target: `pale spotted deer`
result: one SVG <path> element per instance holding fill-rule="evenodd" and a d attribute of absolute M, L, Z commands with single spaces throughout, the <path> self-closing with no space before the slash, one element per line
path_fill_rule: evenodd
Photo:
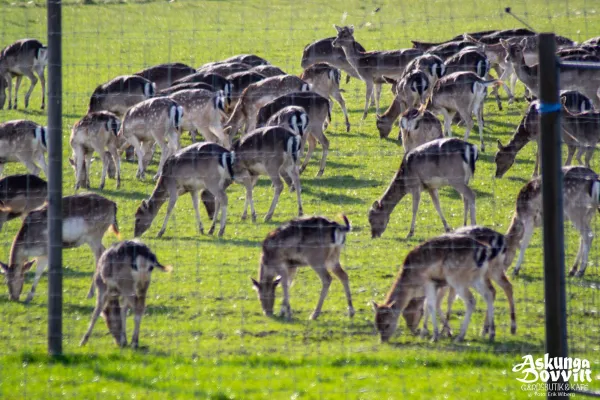
<path fill-rule="evenodd" d="M 464 340 L 476 302 L 469 289 L 473 287 L 483 296 L 487 305 L 486 326 L 491 341 L 495 338 L 493 294 L 486 283 L 486 277 L 490 261 L 493 260 L 492 248 L 470 237 L 462 235 L 443 235 L 425 241 L 409 252 L 404 261 L 402 270 L 398 274 L 383 304 L 372 303 L 375 313 L 375 323 L 381 342 L 388 342 L 396 329 L 398 319 L 411 300 L 420 296 L 425 291 L 427 309 L 433 325 L 432 341 L 438 341 L 439 335 L 436 315 L 438 300 L 438 289 L 440 282 L 446 282 L 465 301 L 466 309 L 460 332 L 455 341 Z"/>
<path fill-rule="evenodd" d="M 102 196 L 90 193 L 62 197 L 62 234 L 63 248 L 77 248 L 84 244 L 88 244 L 94 254 L 96 262 L 104 250 L 102 239 L 105 233 L 110 228 L 118 237 L 119 233 L 117 218 L 117 204 Z M 32 258 L 37 259 L 37 266 L 34 281 L 25 302 L 29 302 L 33 299 L 37 285 L 48 263 L 48 207 L 47 203 L 42 207 L 31 211 L 24 220 L 20 229 L 16 235 L 11 246 L 9 264 L 0 263 L 1 270 L 6 276 L 10 300 L 18 301 L 23 288 L 24 276 L 36 260 L 28 261 Z M 93 281 L 88 297 L 92 296 L 94 286 Z"/>
<path fill-rule="evenodd" d="M 47 149 L 47 128 L 29 120 L 12 120 L 0 124 L 0 177 L 6 163 L 13 162 L 20 162 L 24 164 L 31 174 L 38 175 L 41 168 L 47 176 L 47 166 L 45 156 Z"/>
<path fill-rule="evenodd" d="M 422 190 L 427 190 L 446 231 L 451 230 L 442 212 L 439 201 L 438 188 L 443 186 L 450 185 L 462 195 L 464 204 L 464 226 L 470 211 L 471 225 L 476 225 L 475 208 L 475 194 L 468 184 L 475 172 L 475 165 L 478 158 L 477 147 L 471 144 L 456 138 L 446 138 L 431 141 L 416 148 L 404 156 L 400 167 L 389 186 L 381 198 L 375 201 L 369 211 L 368 218 L 373 238 L 380 237 L 386 229 L 391 214 L 396 205 L 408 194 L 412 194 L 412 220 L 408 237 L 413 237 L 415 228 L 416 220 Z"/>
<path fill-rule="evenodd" d="M 112 245 L 102 255 L 98 261 L 94 278 L 98 293 L 96 304 L 88 328 L 81 341 L 80 346 L 85 345 L 89 339 L 95 324 L 99 316 L 104 313 L 110 330 L 119 346 L 123 347 L 127 345 L 126 326 L 126 319 L 129 308 L 134 310 L 134 328 L 131 341 L 131 346 L 136 349 L 139 344 L 139 336 L 141 321 L 146 305 L 147 292 L 150 284 L 153 269 L 157 268 L 164 272 L 170 272 L 172 267 L 162 265 L 157 259 L 156 255 L 143 243 L 136 241 L 124 241 Z"/>
<path fill-rule="evenodd" d="M 571 221 L 580 235 L 580 246 L 574 263 L 569 273 L 570 277 L 574 275 L 580 277 L 584 275 L 586 268 L 593 235 L 591 227 L 591 220 L 598 211 L 600 204 L 600 182 L 596 173 L 589 168 L 569 166 L 562 168 L 564 197 L 564 216 Z M 525 251 L 532 237 L 534 229 L 542 225 L 542 198 L 541 177 L 533 179 L 522 188 L 517 197 L 515 213 L 507 234 L 519 231 L 520 250 L 518 259 L 512 275 L 519 275 L 524 259 Z"/>
<path fill-rule="evenodd" d="M 164 165 L 161 176 L 158 180 L 152 194 L 148 200 L 143 200 L 136 212 L 135 219 L 134 236 L 138 237 L 148 230 L 163 204 L 168 200 L 167 212 L 161 229 L 156 237 L 160 237 L 164 234 L 169 219 L 179 196 L 190 193 L 195 211 L 197 225 L 199 233 L 203 234 L 204 230 L 198 207 L 198 191 L 205 189 L 211 194 L 210 199 L 216 203 L 216 209 L 212 217 L 212 224 L 208 233 L 213 234 L 220 209 L 221 211 L 219 237 L 223 235 L 225 229 L 228 201 L 225 191 L 234 177 L 233 166 L 236 154 L 215 143 L 196 143 L 185 148 L 168 158 Z"/>
<path fill-rule="evenodd" d="M 330 271 L 342 282 L 348 306 L 348 313 L 351 318 L 355 313 L 352 302 L 348 276 L 340 264 L 340 254 L 351 226 L 349 220 L 343 215 L 344 224 L 340 224 L 332 220 L 320 216 L 295 219 L 281 226 L 269 234 L 263 242 L 258 276 L 258 280 L 252 279 L 253 287 L 258 293 L 259 300 L 264 314 L 268 316 L 273 316 L 276 286 L 281 283 L 283 293 L 283 299 L 281 307 L 281 315 L 288 319 L 292 318 L 292 312 L 289 299 L 289 289 L 296 274 L 297 268 L 308 265 L 316 272 L 321 280 L 322 286 L 318 302 L 310 317 L 311 321 L 317 319 L 320 314 L 332 280 Z"/>
<path fill-rule="evenodd" d="M 32 82 L 24 98 L 25 109 L 29 103 L 29 99 L 38 81 L 37 75 L 41 83 L 42 95 L 41 109 L 45 109 L 45 78 L 44 71 L 48 61 L 48 49 L 38 39 L 20 39 L 0 50 L 0 81 L 5 78 L 9 96 L 8 109 L 12 108 L 17 109 L 17 101 L 19 88 L 24 75 Z M 12 102 L 12 79 L 16 77 L 14 104 Z M 2 82 L 0 82 L 0 97 L 5 93 L 2 87 Z M 0 100 L 0 109 L 3 108 L 4 102 Z"/>

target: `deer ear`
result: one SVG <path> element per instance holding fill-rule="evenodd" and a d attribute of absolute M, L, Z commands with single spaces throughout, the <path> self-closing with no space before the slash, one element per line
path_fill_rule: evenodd
<path fill-rule="evenodd" d="M 395 79 L 385 76 L 381 77 L 388 83 L 393 84 L 391 85 L 397 84 L 397 81 Z"/>
<path fill-rule="evenodd" d="M 376 312 L 377 311 L 379 307 L 377 303 L 373 300 L 371 300 L 371 306 L 373 310 L 374 311 Z"/>
<path fill-rule="evenodd" d="M 499 42 L 503 47 L 507 49 L 509 47 L 509 43 L 504 39 L 500 39 Z"/>
<path fill-rule="evenodd" d="M 354 32 L 354 26 L 352 25 L 351 24 L 348 28 L 351 34 L 355 33 Z"/>
<path fill-rule="evenodd" d="M 1 274 L 5 274 L 7 273 L 9 268 L 7 264 L 0 262 L 0 272 Z"/>
<path fill-rule="evenodd" d="M 342 31 L 342 28 L 334 24 L 333 27 L 334 25 L 334 27 L 338 33 Z"/>
<path fill-rule="evenodd" d="M 396 302 L 396 300 L 392 301 L 390 304 L 389 302 L 388 306 L 391 310 L 393 306 L 394 306 Z"/>
<path fill-rule="evenodd" d="M 23 273 L 27 272 L 32 266 L 34 264 L 35 260 L 33 260 L 26 262 L 23 266 L 22 271 L 23 269 Z"/>
<path fill-rule="evenodd" d="M 282 276 L 277 276 L 279 277 L 276 277 L 274 281 L 273 282 L 273 283 L 275 287 L 280 283 L 282 278 L 280 277 Z"/>
<path fill-rule="evenodd" d="M 253 288 L 254 290 L 258 290 L 260 289 L 260 285 L 254 278 L 250 277 L 251 280 L 253 284 Z"/>
<path fill-rule="evenodd" d="M 76 166 L 74 161 L 73 158 L 69 158 L 68 160 L 69 160 L 70 165 L 74 167 Z"/>
<path fill-rule="evenodd" d="M 499 139 L 497 139 L 497 145 L 499 150 L 502 150 L 504 147 Z"/>

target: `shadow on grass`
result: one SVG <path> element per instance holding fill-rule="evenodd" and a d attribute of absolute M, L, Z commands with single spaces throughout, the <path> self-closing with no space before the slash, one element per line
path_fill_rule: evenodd
<path fill-rule="evenodd" d="M 376 187 L 380 186 L 380 182 L 376 180 L 359 178 L 351 175 L 340 175 L 333 177 L 325 177 L 308 179 L 304 180 L 303 185 L 309 185 L 313 187 L 331 187 L 349 189 L 372 187 Z M 303 186 L 303 188 L 307 186 Z"/>

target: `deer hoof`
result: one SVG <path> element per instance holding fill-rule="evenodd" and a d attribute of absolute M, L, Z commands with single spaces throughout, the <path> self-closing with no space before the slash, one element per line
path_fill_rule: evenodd
<path fill-rule="evenodd" d="M 353 307 L 349 307 L 348 310 L 348 314 L 350 318 L 354 317 L 355 313 L 355 309 Z"/>
<path fill-rule="evenodd" d="M 413 237 L 414 235 L 414 231 L 410 231 L 407 235 L 406 238 L 409 239 Z"/>
<path fill-rule="evenodd" d="M 161 229 L 158 233 L 157 236 L 157 238 L 161 238 L 163 235 L 165 231 Z"/>
<path fill-rule="evenodd" d="M 580 278 L 584 276 L 584 272 L 583 270 L 579 270 L 575 275 L 575 277 L 579 277 Z"/>

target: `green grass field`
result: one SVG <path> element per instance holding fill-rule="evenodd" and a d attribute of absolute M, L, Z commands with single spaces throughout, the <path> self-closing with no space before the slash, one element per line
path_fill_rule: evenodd
<path fill-rule="evenodd" d="M 409 198 L 399 204 L 382 239 L 371 240 L 366 210 L 384 191 L 399 165 L 404 151 L 396 140 L 380 140 L 376 129 L 374 110 L 361 122 L 365 85 L 355 80 L 343 85 L 352 125 L 351 133 L 345 133 L 340 106 L 334 105 L 333 124 L 326 133 L 332 144 L 324 177 L 316 179 L 318 152 L 302 177 L 304 212 L 337 218 L 343 211 L 354 224 L 341 260 L 348 273 L 357 314 L 351 321 L 345 314 L 346 305 L 340 282 L 334 280 L 319 321 L 308 321 L 321 287 L 317 275 L 308 268 L 300 270 L 290 294 L 294 317 L 291 322 L 264 317 L 249 278 L 257 274 L 261 243 L 267 233 L 296 215 L 295 196 L 284 190 L 272 223 L 262 222 L 273 194 L 265 177 L 254 192 L 259 222 L 242 221 L 243 189 L 238 185 L 230 186 L 228 223 L 224 238 L 197 235 L 190 196 L 180 198 L 163 239 L 155 239 L 165 209 L 142 239 L 156 251 L 160 260 L 175 267 L 170 276 L 155 272 L 141 331 L 141 351 L 117 348 L 100 320 L 86 348 L 77 347 L 88 324 L 94 302 L 85 298 L 93 269 L 93 256 L 87 247 L 64 251 L 64 358 L 51 361 L 46 354 L 47 312 L 47 276 L 43 278 L 32 304 L 9 303 L 5 288 L 0 296 L 0 399 L 86 398 L 337 399 L 481 399 L 527 398 L 532 392 L 522 391 L 512 368 L 525 354 L 544 354 L 544 313 L 541 232 L 537 230 L 520 277 L 514 279 L 518 333 L 510 335 L 508 307 L 504 294 L 498 289 L 496 343 L 490 344 L 479 335 L 485 305 L 481 296 L 464 345 L 456 345 L 446 338 L 435 344 L 408 334 L 402 321 L 390 345 L 379 345 L 369 300 L 382 301 L 410 248 L 443 230 L 429 197 L 423 196 L 415 237 L 406 241 L 411 214 Z M 538 30 L 551 30 L 579 41 L 600 34 L 597 5 L 583 0 L 566 1 L 538 0 L 508 4 L 470 0 L 417 2 L 395 1 L 330 1 L 326 2 L 250 1 L 98 2 L 90 6 L 66 1 L 63 8 L 64 166 L 64 195 L 74 194 L 74 173 L 68 164 L 70 127 L 85 114 L 90 93 L 100 83 L 160 62 L 179 61 L 195 66 L 241 53 L 256 53 L 290 73 L 299 74 L 302 49 L 312 41 L 335 34 L 332 24 L 355 24 L 357 38 L 368 50 L 410 47 L 409 39 L 442 40 L 464 32 L 522 26 L 502 11 L 507 4 Z M 522 101 L 499 110 L 489 97 L 485 107 L 487 153 L 481 153 L 472 187 L 477 193 L 477 221 L 505 233 L 512 214 L 516 195 L 533 171 L 534 145 L 527 145 L 503 180 L 493 179 L 496 138 L 506 144 L 527 105 Z M 594 242 L 586 277 L 567 281 L 570 353 L 590 360 L 595 381 L 590 387 L 600 389 L 600 361 L 598 240 Z M 42 2 L 0 1 L 0 47 L 26 36 L 46 40 L 46 11 Z M 122 188 L 116 191 L 112 180 L 101 193 L 119 204 L 119 221 L 124 238 L 133 237 L 133 215 L 141 200 L 151 194 L 157 157 L 143 183 L 135 179 L 136 164 L 124 163 Z M 46 113 L 39 110 L 41 88 L 37 87 L 28 110 L 22 110 L 25 80 L 18 111 L 0 111 L 0 121 L 26 117 L 46 125 Z M 441 204 L 452 227 L 462 224 L 462 201 L 452 189 L 442 189 Z M 12 221 L 0 234 L 0 259 L 6 261 L 19 221 Z M 577 250 L 578 236 L 567 223 L 566 263 L 569 267 Z M 456 332 L 465 307 L 458 301 L 451 323 Z M 99 185 L 100 165 L 92 167 L 92 187 Z M 386 108 L 392 99 L 389 87 L 385 87 L 381 105 Z M 6 173 L 25 172 L 23 165 L 7 166 Z M 117 240 L 108 232 L 105 245 Z M 23 290 L 30 289 L 32 273 Z M 462 135 L 462 128 L 453 127 L 454 133 Z M 474 131 L 470 141 L 479 143 Z M 181 143 L 190 144 L 188 134 Z"/>

